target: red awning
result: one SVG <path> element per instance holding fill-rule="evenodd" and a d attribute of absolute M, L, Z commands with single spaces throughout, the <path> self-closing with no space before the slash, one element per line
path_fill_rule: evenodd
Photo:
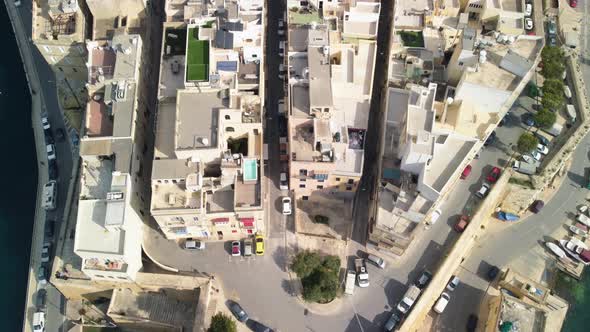
<path fill-rule="evenodd" d="M 246 227 L 254 227 L 254 218 L 241 218 L 240 220 L 245 228 Z"/>
<path fill-rule="evenodd" d="M 215 223 L 225 223 L 229 222 L 229 218 L 217 218 L 210 220 Z"/>

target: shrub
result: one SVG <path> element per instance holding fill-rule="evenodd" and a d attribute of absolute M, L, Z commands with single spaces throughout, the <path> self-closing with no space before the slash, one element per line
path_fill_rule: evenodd
<path fill-rule="evenodd" d="M 543 128 L 549 128 L 555 123 L 556 119 L 556 114 L 546 109 L 542 109 L 535 114 L 534 119 L 535 122 L 538 127 Z"/>
<path fill-rule="evenodd" d="M 212 317 L 210 326 L 207 330 L 207 332 L 237 332 L 237 327 L 235 321 L 229 316 L 222 313 L 217 313 Z"/>
<path fill-rule="evenodd" d="M 317 267 L 321 265 L 322 261 L 320 254 L 306 250 L 298 254 L 295 258 L 291 266 L 292 270 L 298 275 L 298 277 L 302 279 L 310 275 Z"/>
<path fill-rule="evenodd" d="M 292 265 L 292 269 L 296 272 L 301 281 L 303 288 L 303 296 L 304 300 L 312 302 L 326 303 L 331 301 L 336 297 L 339 287 L 338 279 L 340 267 L 340 259 L 336 256 L 329 256 L 321 257 L 318 253 L 309 251 L 303 251 L 296 256 Z"/>
<path fill-rule="evenodd" d="M 524 133 L 519 137 L 517 145 L 517 149 L 522 153 L 527 153 L 534 149 L 537 145 L 538 144 L 538 140 L 535 136 L 530 133 L 526 132 L 527 133 Z"/>

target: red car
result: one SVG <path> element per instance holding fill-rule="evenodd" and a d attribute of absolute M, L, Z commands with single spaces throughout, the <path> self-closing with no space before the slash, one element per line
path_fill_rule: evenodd
<path fill-rule="evenodd" d="M 570 0 L 569 2 L 571 7 L 574 8 L 578 7 L 577 6 L 577 0 Z"/>
<path fill-rule="evenodd" d="M 491 171 L 486 178 L 487 181 L 491 183 L 495 183 L 497 181 L 501 174 L 501 172 L 500 168 L 496 167 L 494 167 Z"/>
<path fill-rule="evenodd" d="M 471 172 L 472 168 L 472 166 L 471 165 L 467 165 L 461 175 L 461 179 L 464 179 L 468 177 Z"/>
<path fill-rule="evenodd" d="M 464 215 L 462 215 L 454 227 L 455 231 L 462 233 L 468 225 L 469 221 L 470 221 L 468 216 Z"/>

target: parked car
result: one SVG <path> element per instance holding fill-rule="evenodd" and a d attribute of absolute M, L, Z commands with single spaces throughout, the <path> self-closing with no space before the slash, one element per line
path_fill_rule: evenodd
<path fill-rule="evenodd" d="M 56 159 L 55 148 L 56 147 L 52 144 L 48 144 L 46 145 L 47 157 L 49 161 L 54 160 Z"/>
<path fill-rule="evenodd" d="M 525 18 L 525 30 L 529 31 L 533 30 L 534 26 L 533 25 L 533 20 L 530 18 Z"/>
<path fill-rule="evenodd" d="M 546 146 L 542 144 L 538 144 L 537 147 L 537 151 L 544 155 L 547 155 L 549 151 L 549 150 Z"/>
<path fill-rule="evenodd" d="M 281 172 L 280 175 L 280 182 L 279 189 L 282 190 L 289 190 L 287 178 L 287 174 L 285 172 Z"/>
<path fill-rule="evenodd" d="M 481 187 L 475 194 L 478 198 L 482 199 L 486 197 L 490 189 L 490 187 L 487 183 L 483 183 Z"/>
<path fill-rule="evenodd" d="M 50 219 L 45 222 L 45 237 L 49 239 L 53 238 L 54 234 L 55 221 L 51 219 Z"/>
<path fill-rule="evenodd" d="M 393 312 L 390 317 L 384 325 L 384 331 L 389 332 L 394 331 L 401 321 L 401 317 L 400 313 L 396 312 Z"/>
<path fill-rule="evenodd" d="M 45 332 L 45 313 L 41 311 L 39 311 L 34 313 L 33 318 L 33 332 Z"/>
<path fill-rule="evenodd" d="M 43 285 L 47 283 L 47 268 L 44 266 L 40 266 L 38 269 L 37 276 L 39 284 L 41 284 Z"/>
<path fill-rule="evenodd" d="M 461 175 L 461 179 L 466 179 L 468 177 L 472 170 L 472 166 L 471 165 L 467 165 L 463 171 Z"/>
<path fill-rule="evenodd" d="M 431 225 L 435 224 L 437 220 L 438 220 L 442 213 L 441 209 L 436 209 L 432 214 L 428 222 L 426 222 L 430 225 Z"/>
<path fill-rule="evenodd" d="M 443 292 L 433 308 L 434 311 L 440 314 L 443 312 L 447 305 L 450 300 L 450 296 L 448 293 L 444 292 Z"/>
<path fill-rule="evenodd" d="M 487 175 L 486 180 L 491 183 L 495 183 L 497 181 L 501 174 L 501 169 L 497 167 L 493 167 L 490 173 Z"/>
<path fill-rule="evenodd" d="M 544 206 L 544 201 L 542 200 L 535 200 L 531 206 L 530 207 L 530 211 L 534 213 L 539 213 L 542 209 Z"/>
<path fill-rule="evenodd" d="M 576 8 L 577 6 L 577 0 L 570 0 L 569 3 L 572 8 Z"/>
<path fill-rule="evenodd" d="M 58 166 L 55 160 L 50 160 L 49 162 L 48 171 L 49 179 L 52 180 L 57 180 L 59 176 Z"/>
<path fill-rule="evenodd" d="M 541 134 L 536 132 L 534 135 L 538 140 L 540 143 L 546 146 L 549 145 L 550 142 L 549 141 L 546 137 Z"/>
<path fill-rule="evenodd" d="M 232 241 L 231 246 L 231 255 L 234 256 L 241 256 L 241 251 L 240 242 L 238 241 Z"/>
<path fill-rule="evenodd" d="M 477 315 L 473 314 L 470 314 L 468 318 L 466 326 L 467 332 L 475 332 L 477 327 L 478 322 L 478 318 Z"/>
<path fill-rule="evenodd" d="M 49 131 L 51 127 L 47 116 L 45 115 L 43 115 L 41 119 L 42 123 L 42 128 L 43 126 L 44 131 Z"/>
<path fill-rule="evenodd" d="M 550 36 L 548 39 L 548 42 L 549 46 L 556 46 L 557 44 L 556 38 L 554 36 Z"/>
<path fill-rule="evenodd" d="M 253 244 L 252 239 L 248 238 L 244 240 L 244 256 L 246 256 L 248 257 L 252 255 L 253 249 Z"/>
<path fill-rule="evenodd" d="M 535 126 L 535 122 L 532 115 L 528 114 L 524 114 L 522 117 L 522 119 L 523 123 L 527 126 Z"/>
<path fill-rule="evenodd" d="M 531 151 L 530 154 L 532 158 L 536 161 L 540 161 L 542 157 L 541 153 L 540 153 L 537 151 Z"/>
<path fill-rule="evenodd" d="M 262 236 L 263 235 L 257 234 L 255 236 L 255 254 L 259 256 L 264 255 L 265 249 L 264 240 Z"/>
<path fill-rule="evenodd" d="M 270 328 L 261 323 L 251 319 L 249 319 L 246 323 L 246 324 L 250 329 L 251 331 L 256 332 L 272 332 L 274 331 Z"/>
<path fill-rule="evenodd" d="M 420 289 L 424 289 L 432 279 L 432 275 L 428 270 L 424 270 L 419 278 L 415 281 L 415 285 Z"/>
<path fill-rule="evenodd" d="M 455 231 L 462 233 L 468 225 L 470 220 L 468 216 L 464 215 L 462 215 L 457 222 L 454 227 Z"/>
<path fill-rule="evenodd" d="M 58 128 L 56 131 L 56 137 L 58 142 L 63 142 L 65 139 L 65 135 L 66 137 L 64 130 L 62 128 Z"/>
<path fill-rule="evenodd" d="M 453 275 L 450 280 L 446 287 L 447 290 L 452 292 L 453 291 L 454 291 L 459 284 L 460 282 L 460 278 L 454 275 Z"/>
<path fill-rule="evenodd" d="M 484 143 L 484 146 L 487 146 L 494 143 L 496 140 L 496 133 L 494 132 L 492 132 L 488 137 Z"/>
<path fill-rule="evenodd" d="M 283 28 L 284 27 L 284 23 L 283 19 L 279 19 L 278 22 L 278 26 L 279 28 Z"/>
<path fill-rule="evenodd" d="M 45 307 L 46 301 L 46 297 L 47 291 L 44 289 L 39 289 L 36 295 L 36 305 L 38 309 L 41 309 Z"/>
<path fill-rule="evenodd" d="M 197 240 L 193 240 L 192 238 L 187 238 L 186 242 L 185 243 L 185 249 L 192 250 L 205 250 L 205 243 L 201 241 Z"/>
<path fill-rule="evenodd" d="M 526 163 L 533 164 L 535 163 L 535 159 L 533 158 L 534 157 L 528 154 L 524 154 L 526 155 L 522 155 L 521 157 Z"/>
<path fill-rule="evenodd" d="M 229 303 L 229 308 L 232 313 L 236 318 L 238 321 L 242 322 L 246 322 L 249 318 L 248 314 L 245 311 L 238 303 L 231 301 Z"/>
<path fill-rule="evenodd" d="M 372 263 L 379 267 L 379 268 L 384 269 L 386 265 L 386 263 L 382 258 L 372 254 L 370 254 L 367 256 L 367 260 Z"/>
<path fill-rule="evenodd" d="M 50 244 L 46 243 L 43 247 L 42 249 L 41 258 L 41 262 L 44 263 L 48 263 L 50 260 L 51 252 L 51 248 Z"/>
<path fill-rule="evenodd" d="M 497 266 L 491 266 L 487 273 L 487 276 L 489 281 L 493 281 L 497 276 L 499 274 L 500 270 Z"/>
<path fill-rule="evenodd" d="M 532 13 L 533 7 L 532 3 L 526 3 L 525 6 L 525 12 L 524 10 L 525 16 L 529 16 L 530 17 Z"/>
<path fill-rule="evenodd" d="M 549 20 L 547 24 L 547 29 L 548 33 L 550 36 L 554 36 L 557 34 L 556 27 L 556 22 L 553 20 Z"/>
<path fill-rule="evenodd" d="M 283 197 L 282 200 L 282 214 L 285 215 L 291 215 L 292 211 L 291 202 L 291 198 L 289 197 Z"/>

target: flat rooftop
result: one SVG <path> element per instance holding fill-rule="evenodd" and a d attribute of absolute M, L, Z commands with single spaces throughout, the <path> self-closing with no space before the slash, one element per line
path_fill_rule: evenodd
<path fill-rule="evenodd" d="M 108 231 L 105 227 L 105 223 L 107 211 L 107 200 L 80 200 L 78 203 L 78 212 L 76 232 L 76 237 L 75 250 L 78 251 L 115 254 L 122 255 L 124 250 L 124 245 L 126 232 L 122 230 L 116 229 Z"/>
<path fill-rule="evenodd" d="M 289 29 L 289 39 L 288 48 L 289 52 L 306 52 L 308 45 L 309 27 L 297 26 Z"/>
<path fill-rule="evenodd" d="M 84 135 L 90 137 L 98 137 L 113 136 L 113 120 L 109 113 L 108 107 L 104 104 L 103 100 L 98 101 L 91 99 L 87 102 L 86 118 L 84 123 L 86 128 L 85 127 Z"/>
<path fill-rule="evenodd" d="M 33 23 L 33 40 L 42 40 L 45 42 L 59 44 L 79 42 L 77 43 L 83 43 L 85 37 L 84 33 L 85 23 L 85 19 L 76 2 L 74 6 L 67 4 L 65 0 L 52 2 L 56 5 L 51 7 L 49 1 L 40 1 L 40 7 L 37 1 L 32 1 Z"/>
<path fill-rule="evenodd" d="M 232 186 L 228 186 L 215 191 L 214 191 L 212 195 L 207 195 L 207 213 L 228 212 L 234 211 L 234 190 L 230 187 Z"/>
<path fill-rule="evenodd" d="M 522 332 L 529 332 L 544 331 L 546 319 L 546 314 L 542 311 L 515 299 L 508 295 L 501 294 L 503 301 L 501 302 L 500 315 L 499 319 L 504 322 L 518 322 L 518 330 Z"/>
<path fill-rule="evenodd" d="M 110 191 L 112 179 L 112 175 L 114 168 L 113 160 L 109 158 L 85 157 L 82 161 L 81 175 L 80 198 L 81 200 L 106 199 L 108 191 Z"/>
<path fill-rule="evenodd" d="M 159 92 L 158 90 L 159 97 L 166 98 L 175 98 L 178 90 L 184 89 L 185 83 L 183 75 L 185 64 L 185 56 L 175 55 L 176 56 L 164 57 L 161 63 L 160 79 Z"/>
<path fill-rule="evenodd" d="M 114 50 L 110 47 L 106 46 L 98 46 L 91 49 L 89 53 L 89 61 L 90 65 L 89 70 L 89 84 L 95 84 L 112 78 L 114 73 L 114 68 L 116 60 L 116 54 Z"/>
<path fill-rule="evenodd" d="M 218 118 L 219 110 L 226 107 L 223 102 L 218 96 L 217 92 L 213 92 L 201 93 L 197 91 L 193 91 L 183 90 L 178 93 L 177 101 L 175 143 L 176 149 L 194 149 L 212 147 L 217 147 Z"/>
<path fill-rule="evenodd" d="M 202 203 L 202 195 L 201 191 L 192 192 L 187 190 L 185 183 L 174 183 L 170 181 L 167 183 L 160 183 L 152 185 L 152 189 L 151 210 L 176 210 L 180 209 L 197 210 L 201 209 Z"/>
<path fill-rule="evenodd" d="M 247 183 L 243 181 L 243 176 L 237 176 L 234 184 L 235 198 L 235 204 L 236 208 L 255 207 L 261 206 L 261 191 L 260 182 L 259 178 L 255 183 Z"/>
<path fill-rule="evenodd" d="M 422 132 L 432 132 L 434 124 L 434 118 L 435 116 L 433 108 L 436 91 L 436 85 L 432 84 L 428 89 L 417 85 L 412 85 L 409 91 L 408 100 L 407 132 L 411 135 L 418 135 Z"/>
<path fill-rule="evenodd" d="M 434 153 L 429 165 L 426 168 L 424 174 L 424 182 L 439 192 L 441 192 L 444 187 L 472 149 L 476 142 L 477 141 L 467 141 L 454 137 L 451 135 L 437 137 L 437 144 L 435 144 Z"/>
<path fill-rule="evenodd" d="M 139 35 L 125 34 L 118 34 L 113 37 L 112 42 L 113 47 L 116 51 L 116 61 L 113 76 L 114 80 L 129 79 L 136 79 L 138 75 L 138 68 L 140 59 L 141 45 L 141 39 Z"/>
<path fill-rule="evenodd" d="M 309 47 L 308 51 L 310 97 L 310 101 L 311 107 L 331 107 L 333 104 L 333 100 L 331 84 L 331 76 L 329 56 L 325 54 L 322 47 Z"/>
<path fill-rule="evenodd" d="M 166 100 L 160 102 L 158 105 L 158 113 L 156 127 L 155 141 L 154 158 L 156 159 L 175 158 L 175 148 L 174 143 L 176 119 L 176 104 L 175 100 Z"/>

